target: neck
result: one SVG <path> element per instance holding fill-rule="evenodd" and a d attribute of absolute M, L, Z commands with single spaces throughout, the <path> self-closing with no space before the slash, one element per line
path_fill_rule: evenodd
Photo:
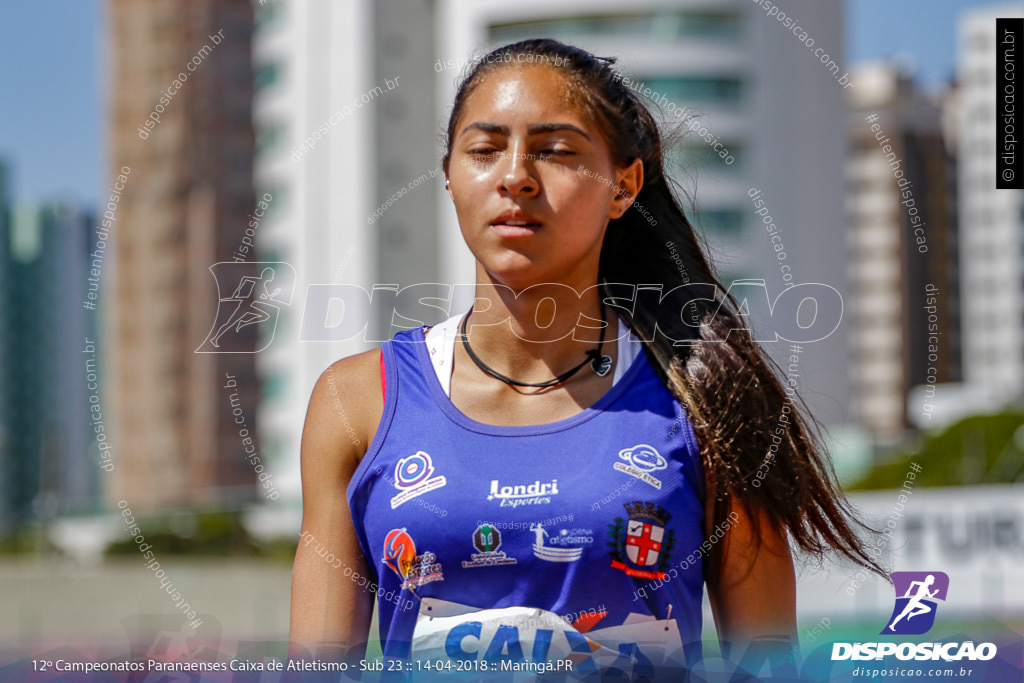
<path fill-rule="evenodd" d="M 597 347 L 600 338 L 601 312 L 598 287 L 593 286 L 580 292 L 564 284 L 549 284 L 533 286 L 517 293 L 506 287 L 487 282 L 477 284 L 475 305 L 467 323 L 467 333 L 474 352 L 490 367 L 508 376 L 524 382 L 544 381 L 574 366 L 583 360 L 587 352 Z M 614 343 L 617 321 L 611 310 L 606 308 L 604 353 L 614 354 Z"/>

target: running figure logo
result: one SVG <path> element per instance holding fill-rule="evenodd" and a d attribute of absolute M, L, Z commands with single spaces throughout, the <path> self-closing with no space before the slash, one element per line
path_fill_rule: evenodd
<path fill-rule="evenodd" d="M 888 624 L 881 634 L 920 635 L 930 630 L 934 623 L 937 605 L 936 600 L 945 601 L 948 592 L 949 576 L 942 572 L 895 572 L 890 575 L 893 581 L 896 594 L 895 606 Z"/>
<path fill-rule="evenodd" d="M 196 353 L 256 353 L 266 348 L 272 341 L 282 306 L 290 305 L 294 286 L 295 274 L 290 264 L 281 262 L 219 262 L 210 267 L 218 289 L 218 305 L 212 328 Z M 259 331 L 259 337 L 254 347 L 245 344 L 242 351 L 232 338 L 243 334 L 243 330 L 254 325 L 260 326 L 244 332 L 247 336 L 252 330 Z"/>
<path fill-rule="evenodd" d="M 580 559 L 583 552 L 583 547 L 561 547 L 545 545 L 545 538 L 550 536 L 549 532 L 543 528 L 543 524 L 530 525 L 530 530 L 534 532 L 535 536 L 535 542 L 532 547 L 534 555 L 540 559 L 553 562 L 572 562 Z"/>

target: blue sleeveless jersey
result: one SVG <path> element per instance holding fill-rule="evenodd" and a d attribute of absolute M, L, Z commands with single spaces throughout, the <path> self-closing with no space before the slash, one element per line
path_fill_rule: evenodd
<path fill-rule="evenodd" d="M 422 327 L 400 333 L 382 347 L 387 383 L 382 423 L 346 491 L 357 535 L 376 581 L 381 642 L 385 656 L 453 660 L 506 666 L 570 659 L 575 675 L 616 667 L 629 675 L 644 675 L 651 666 L 691 666 L 700 656 L 703 583 L 701 556 L 694 553 L 704 541 L 704 483 L 695 435 L 683 409 L 657 377 L 645 354 L 640 352 L 626 373 L 600 401 L 567 420 L 532 426 L 493 426 L 468 419 L 445 396 L 428 357 Z"/>

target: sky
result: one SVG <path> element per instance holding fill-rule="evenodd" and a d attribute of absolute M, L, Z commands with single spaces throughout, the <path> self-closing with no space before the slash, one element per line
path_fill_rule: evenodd
<path fill-rule="evenodd" d="M 103 14 L 103 0 L 0 0 L 0 157 L 9 167 L 7 196 L 19 201 L 73 200 L 90 209 L 106 194 L 104 109 L 106 96 Z M 845 21 L 846 63 L 850 65 L 870 59 L 899 56 L 917 67 L 919 82 L 931 88 L 951 78 L 955 67 L 955 23 L 957 15 L 966 7 L 993 4 L 990 0 L 846 0 Z"/>
<path fill-rule="evenodd" d="M 105 97 L 101 90 L 102 44 L 100 37 L 101 0 L 0 0 L 0 158 L 9 168 L 7 196 L 17 200 L 73 199 L 90 207 L 97 205 L 101 187 L 103 135 L 102 107 Z"/>
<path fill-rule="evenodd" d="M 910 64 L 916 65 L 919 81 L 927 87 L 949 81 L 955 73 L 956 21 L 959 14 L 970 7 L 1008 4 L 1006 0 L 999 2 L 988 0 L 846 0 L 845 15 L 845 36 L 847 60 L 850 64 L 882 57 L 909 57 Z M 836 0 L 821 0 L 828 3 Z"/>

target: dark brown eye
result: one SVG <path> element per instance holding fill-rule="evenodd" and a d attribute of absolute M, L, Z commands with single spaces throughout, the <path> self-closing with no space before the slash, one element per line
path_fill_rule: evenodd
<path fill-rule="evenodd" d="M 539 156 L 542 158 L 553 156 L 560 157 L 566 157 L 575 156 L 576 152 L 564 149 L 546 149 L 540 151 Z"/>
<path fill-rule="evenodd" d="M 474 148 L 476 149 L 471 149 L 466 152 L 467 155 L 477 160 L 489 160 L 500 156 L 500 150 L 492 148 Z"/>

